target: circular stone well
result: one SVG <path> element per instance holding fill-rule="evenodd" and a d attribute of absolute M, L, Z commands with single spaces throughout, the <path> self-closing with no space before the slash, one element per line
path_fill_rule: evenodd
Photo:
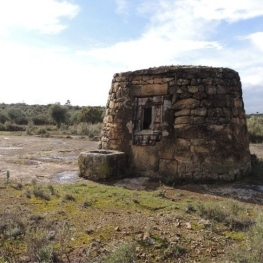
<path fill-rule="evenodd" d="M 79 172 L 79 176 L 88 179 L 96 181 L 103 180 L 110 178 L 119 178 L 124 177 L 125 173 L 126 163 L 126 154 L 123 152 L 108 150 L 91 150 L 93 151 L 84 152 L 80 153 L 78 158 Z"/>

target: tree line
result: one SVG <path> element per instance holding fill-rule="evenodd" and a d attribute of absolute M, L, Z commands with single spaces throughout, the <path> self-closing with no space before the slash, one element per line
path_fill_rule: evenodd
<path fill-rule="evenodd" d="M 9 104 L 1 103 L 0 106 L 0 128 L 5 125 L 5 130 L 8 125 L 6 124 L 23 125 L 27 125 L 31 123 L 35 125 L 56 125 L 59 129 L 62 124 L 73 125 L 81 123 L 90 123 L 92 124 L 101 123 L 103 120 L 105 109 L 104 107 L 80 106 L 72 106 L 68 100 L 64 106 L 58 103 L 46 105 L 28 105 L 24 103 Z"/>

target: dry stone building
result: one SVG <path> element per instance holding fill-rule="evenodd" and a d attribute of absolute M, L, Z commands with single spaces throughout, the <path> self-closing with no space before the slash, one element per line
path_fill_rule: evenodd
<path fill-rule="evenodd" d="M 231 181 L 240 176 L 246 174 L 250 171 L 250 155 L 246 121 L 240 79 L 237 72 L 228 68 L 218 68 L 198 66 L 165 66 L 131 72 L 119 73 L 114 75 L 107 103 L 103 129 L 101 133 L 100 145 L 103 150 L 116 150 L 126 153 L 125 175 L 132 176 L 145 176 L 165 179 L 176 182 L 187 181 L 210 181 L 218 180 Z"/>

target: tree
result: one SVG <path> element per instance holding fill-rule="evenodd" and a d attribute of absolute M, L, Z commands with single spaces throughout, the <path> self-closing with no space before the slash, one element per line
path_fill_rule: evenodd
<path fill-rule="evenodd" d="M 49 110 L 49 114 L 52 119 L 56 124 L 59 129 L 62 123 L 67 123 L 68 117 L 68 109 L 66 107 L 62 106 L 59 104 L 54 104 L 50 106 Z"/>
<path fill-rule="evenodd" d="M 78 122 L 84 122 L 91 123 L 93 124 L 98 123 L 103 121 L 103 116 L 104 109 L 100 107 L 83 107 L 79 114 L 78 115 Z"/>
<path fill-rule="evenodd" d="M 65 104 L 67 106 L 71 106 L 71 104 L 70 100 L 67 100 Z"/>
<path fill-rule="evenodd" d="M 10 120 L 17 124 L 24 125 L 26 125 L 28 122 L 28 120 L 27 120 L 25 115 L 20 109 L 16 108 L 10 108 L 8 111 L 8 116 Z"/>

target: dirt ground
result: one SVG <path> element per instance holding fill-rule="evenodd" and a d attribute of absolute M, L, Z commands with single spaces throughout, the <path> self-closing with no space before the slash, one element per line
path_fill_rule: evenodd
<path fill-rule="evenodd" d="M 6 171 L 9 170 L 10 174 L 10 179 L 15 179 L 24 183 L 30 182 L 33 179 L 43 182 L 55 182 L 53 183 L 73 182 L 81 180 L 78 176 L 78 172 L 77 159 L 80 152 L 97 148 L 97 142 L 80 137 L 57 137 L 45 138 L 33 136 L 0 136 L 0 178 L 6 178 Z"/>
<path fill-rule="evenodd" d="M 68 137 L 55 137 L 45 138 L 34 136 L 0 136 L 0 179 L 5 181 L 8 170 L 10 173 L 10 178 L 22 183 L 30 183 L 33 178 L 43 183 L 68 183 L 88 181 L 78 177 L 78 170 L 77 159 L 80 152 L 97 149 L 97 141 L 91 141 L 87 138 L 70 136 Z M 181 189 L 222 196 L 230 196 L 237 199 L 245 201 L 249 201 L 263 204 L 263 185 L 256 185 L 240 183 L 234 183 L 230 184 L 210 185 L 189 185 L 181 187 Z M 147 189 L 149 183 L 147 178 L 135 178 L 131 179 L 124 179 L 114 183 L 117 185 L 132 189 Z M 250 145 L 251 153 L 257 154 L 258 158 L 263 159 L 263 144 L 254 144 Z"/>

